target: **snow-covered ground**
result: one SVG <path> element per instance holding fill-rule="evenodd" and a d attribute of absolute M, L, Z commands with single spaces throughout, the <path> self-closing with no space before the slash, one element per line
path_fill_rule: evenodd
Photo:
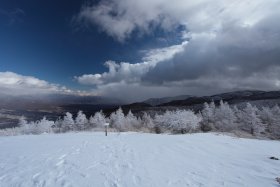
<path fill-rule="evenodd" d="M 35 186 L 66 186 L 81 187 L 85 186 L 94 187 L 111 186 L 115 187 L 122 186 L 132 187 L 137 186 L 145 187 L 152 186 L 173 186 L 211 186 L 215 187 L 222 186 L 239 186 L 257 187 L 278 186 L 275 178 L 280 176 L 280 161 L 268 159 L 271 156 L 280 157 L 280 141 L 271 141 L 248 139 L 242 139 L 228 136 L 211 134 L 164 135 L 133 133 L 115 133 L 105 137 L 103 133 L 76 133 L 20 136 L 12 137 L 0 137 L 0 187 Z"/>

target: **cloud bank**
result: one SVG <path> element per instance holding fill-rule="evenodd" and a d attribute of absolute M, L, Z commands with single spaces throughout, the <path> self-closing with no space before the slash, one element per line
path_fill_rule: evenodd
<path fill-rule="evenodd" d="M 71 90 L 63 86 L 57 84 L 53 84 L 43 80 L 30 76 L 26 76 L 22 75 L 12 72 L 0 72 L 0 94 L 11 95 L 15 96 L 32 95 L 36 95 L 41 94 L 39 95 L 57 94 L 61 94 L 82 95 L 86 95 L 90 93 L 79 91 L 77 91 Z"/>
<path fill-rule="evenodd" d="M 118 63 L 111 61 L 104 63 L 110 71 L 99 74 L 90 74 L 77 76 L 76 80 L 82 84 L 94 85 L 98 94 L 109 95 L 119 95 L 119 97 L 139 100 L 149 97 L 184 94 L 193 94 L 204 95 L 227 91 L 246 89 L 279 90 L 280 86 L 280 21 L 280 3 L 276 0 L 222 0 L 212 1 L 208 0 L 188 1 L 177 0 L 173 1 L 161 0 L 102 0 L 97 5 L 83 5 L 77 18 L 80 22 L 99 26 L 100 30 L 120 42 L 129 41 L 135 32 L 147 35 L 157 28 L 161 28 L 167 32 L 181 25 L 185 29 L 181 34 L 181 44 L 171 46 L 160 49 L 153 49 L 146 52 L 141 62 L 134 64 L 127 62 Z"/>

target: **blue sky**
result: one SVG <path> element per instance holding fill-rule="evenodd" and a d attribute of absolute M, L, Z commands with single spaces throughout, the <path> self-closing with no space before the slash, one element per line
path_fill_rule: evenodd
<path fill-rule="evenodd" d="M 74 80 L 74 76 L 85 74 L 104 72 L 107 68 L 102 64 L 108 60 L 125 61 L 133 63 L 137 62 L 141 60 L 141 50 L 158 47 L 168 46 L 177 42 L 181 38 L 170 37 L 169 41 L 161 42 L 156 38 L 165 37 L 173 32 L 165 32 L 159 29 L 149 35 L 140 37 L 136 32 L 130 40 L 123 42 L 119 42 L 105 33 L 99 30 L 97 25 L 91 25 L 89 29 L 77 23 L 73 19 L 76 14 L 78 14 L 85 1 L 40 1 L 28 0 L 20 1 L 2 0 L 0 11 L 0 71 L 10 71 L 25 75 L 31 75 L 41 79 L 54 83 L 62 84 L 71 88 L 76 88 L 87 89 L 83 85 L 77 84 Z"/>
<path fill-rule="evenodd" d="M 11 0 L 1 0 L 0 12 L 0 93 L 8 94 L 15 93 L 27 95 L 41 93 L 51 93 L 108 96 L 133 101 L 138 101 L 151 97 L 175 96 L 184 94 L 205 95 L 223 92 L 248 89 L 269 90 L 280 90 L 280 2 L 273 0 L 220 0 L 214 1 L 208 0 L 186 1 L 176 0 L 172 1 L 160 0 L 129 0 L 69 1 L 63 0 L 59 1 Z"/>

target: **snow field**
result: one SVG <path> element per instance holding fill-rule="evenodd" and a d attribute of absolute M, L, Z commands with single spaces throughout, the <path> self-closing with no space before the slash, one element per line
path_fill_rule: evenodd
<path fill-rule="evenodd" d="M 211 186 L 215 187 L 222 186 L 252 186 L 256 187 L 277 186 L 275 178 L 280 176 L 280 161 L 268 159 L 271 155 L 280 158 L 280 141 L 244 139 L 210 133 L 204 134 L 171 135 L 161 134 L 162 135 L 135 133 L 111 133 L 106 138 L 103 133 L 95 133 L 85 132 L 80 133 L 51 134 L 5 137 L 0 137 L 0 186 L 7 187 L 39 187 L 44 186 L 61 187 L 78 186 L 82 187 L 103 186 L 107 187 L 160 186 Z"/>

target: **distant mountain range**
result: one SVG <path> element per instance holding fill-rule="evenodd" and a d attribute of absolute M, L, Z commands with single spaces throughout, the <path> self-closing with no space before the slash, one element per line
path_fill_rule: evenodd
<path fill-rule="evenodd" d="M 191 109 L 195 111 L 201 110 L 205 102 L 209 103 L 213 101 L 217 104 L 222 100 L 229 103 L 231 105 L 235 105 L 240 106 L 245 105 L 246 102 L 249 102 L 257 106 L 272 106 L 276 104 L 280 104 L 280 91 L 267 91 L 249 90 L 244 91 L 240 91 L 218 94 L 210 96 L 194 96 L 186 95 L 175 97 L 160 98 L 156 99 L 155 98 L 146 100 L 146 101 L 124 105 L 122 107 L 124 111 L 132 110 L 133 112 L 148 111 L 159 111 L 171 109 L 182 108 Z"/>
<path fill-rule="evenodd" d="M 59 116 L 63 116 L 66 112 L 70 112 L 75 115 L 80 109 L 89 116 L 93 114 L 97 111 L 106 109 L 111 108 L 122 105 L 124 102 L 117 99 L 97 96 L 84 96 L 62 95 L 43 95 L 35 96 L 37 95 L 29 96 L 18 96 L 6 95 L 0 94 L 0 128 L 10 127 L 16 125 L 18 122 L 18 118 L 23 115 L 29 120 L 35 121 L 40 119 L 45 116 L 49 119 L 56 120 Z"/>
<path fill-rule="evenodd" d="M 150 104 L 148 105 L 155 106 L 166 103 L 177 100 L 184 100 L 188 98 L 192 97 L 194 96 L 188 95 L 181 95 L 179 96 L 171 97 L 155 98 L 151 98 L 147 100 L 143 101 L 143 103 Z"/>
<path fill-rule="evenodd" d="M 16 96 L 0 95 L 0 107 L 2 108 L 19 110 L 20 109 L 36 110 L 43 109 L 52 109 L 66 105 L 68 106 L 71 105 L 123 105 L 121 104 L 125 103 L 118 99 L 98 96 L 86 96 L 66 95 L 62 95 L 55 94 L 51 95 L 47 95 L 41 96 L 43 95 L 35 96 Z"/>
<path fill-rule="evenodd" d="M 196 97 L 190 97 L 186 99 L 182 100 L 176 100 L 158 105 L 159 106 L 190 106 L 198 104 L 202 104 L 206 102 L 210 102 L 213 101 L 216 103 L 220 102 L 222 100 L 229 103 L 230 104 L 239 104 L 239 103 L 256 101 L 271 100 L 280 99 L 280 91 L 272 91 L 268 92 L 262 91 L 235 91 L 237 92 L 232 92 L 219 94 L 210 96 Z"/>
<path fill-rule="evenodd" d="M 49 119 L 53 119 L 54 120 L 68 112 L 75 114 L 81 109 L 87 116 L 93 115 L 97 111 L 103 110 L 106 115 L 109 115 L 119 107 L 123 107 L 122 108 L 126 114 L 130 110 L 137 115 L 141 115 L 144 112 L 155 113 L 162 112 L 166 110 L 187 109 L 198 111 L 202 109 L 204 103 L 214 101 L 217 105 L 222 100 L 229 103 L 231 105 L 236 105 L 239 107 L 244 107 L 247 101 L 259 107 L 266 106 L 273 106 L 276 104 L 280 105 L 280 91 L 269 91 L 248 90 L 244 91 L 240 91 L 218 94 L 210 96 L 198 96 L 184 95 L 173 97 L 157 98 L 153 98 L 140 102 L 124 105 L 122 101 L 116 99 L 96 96 L 81 96 L 59 95 L 51 95 L 43 97 L 39 96 L 29 96 L 23 97 L 7 96 L 0 95 L 0 128 L 6 127 L 16 123 L 19 116 L 23 115 L 27 117 L 28 120 L 37 120 L 45 116 Z"/>

